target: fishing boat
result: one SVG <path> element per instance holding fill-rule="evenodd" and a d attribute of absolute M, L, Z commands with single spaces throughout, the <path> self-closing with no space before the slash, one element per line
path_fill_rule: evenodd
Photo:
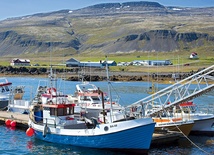
<path fill-rule="evenodd" d="M 74 94 L 72 95 L 68 95 L 68 100 L 76 104 L 76 108 L 75 113 L 82 113 L 80 114 L 90 118 L 91 117 L 98 117 L 99 113 L 102 112 L 103 108 L 102 103 L 102 98 L 100 94 L 98 92 L 98 87 L 95 85 L 91 83 L 87 82 L 83 82 L 81 83 L 76 85 L 76 89 Z M 104 98 L 105 110 L 109 111 L 111 107 L 114 110 L 122 110 L 123 108 L 119 103 L 118 101 L 120 100 L 116 99 L 114 101 L 110 101 L 106 93 L 104 93 Z"/>
<path fill-rule="evenodd" d="M 75 93 L 72 95 L 68 95 L 68 100 L 76 104 L 77 110 L 74 111 L 78 113 L 79 113 L 84 117 L 99 117 L 100 112 L 104 111 L 103 110 L 103 108 L 105 108 L 105 112 L 120 111 L 125 109 L 124 107 L 119 104 L 119 97 L 118 97 L 115 99 L 113 99 L 111 94 L 110 87 L 109 75 L 108 70 L 107 58 L 106 56 L 106 61 L 103 63 L 106 65 L 106 69 L 108 86 L 108 96 L 107 93 L 103 93 L 103 97 L 100 95 L 98 87 L 91 83 L 87 82 L 84 81 L 84 77 L 82 77 L 82 81 L 81 83 L 76 85 Z"/>
<path fill-rule="evenodd" d="M 56 93 L 55 89 L 49 90 L 49 95 L 44 94 L 42 95 L 44 98 L 42 103 L 35 103 L 30 107 L 29 122 L 29 128 L 25 133 L 30 136 L 34 135 L 37 138 L 48 142 L 66 144 L 76 146 L 86 147 L 91 148 L 108 149 L 137 150 L 149 150 L 151 142 L 155 124 L 151 118 L 145 118 L 135 119 L 132 117 L 128 117 L 119 121 L 101 122 L 95 117 L 89 118 L 85 117 L 84 120 L 80 120 L 74 116 L 74 113 L 76 104 L 68 101 L 67 95 L 60 94 Z M 99 90 L 98 94 L 99 92 L 103 97 L 103 92 Z M 103 116 L 105 116 L 105 107 L 103 110 Z"/>
<path fill-rule="evenodd" d="M 180 132 L 186 136 L 188 136 L 190 133 L 194 125 L 194 121 L 193 120 L 189 120 L 185 121 L 181 118 L 175 118 L 171 117 L 173 118 L 167 117 L 152 117 L 153 121 L 156 122 L 155 129 L 155 131 L 160 132 L 162 132 L 164 130 L 172 131 L 176 131 Z"/>
<path fill-rule="evenodd" d="M 7 110 L 7 108 L 9 101 L 10 89 L 11 91 L 12 84 L 11 82 L 7 82 L 9 81 L 5 78 L 0 78 L 0 110 Z"/>
<path fill-rule="evenodd" d="M 199 110 L 196 104 L 195 104 L 191 101 L 187 102 L 185 102 L 181 104 L 177 105 L 179 106 L 174 107 L 174 115 L 178 117 L 181 117 L 186 120 L 192 120 L 195 122 L 193 127 L 191 131 L 191 133 L 204 133 L 213 135 L 214 133 L 214 114 L 212 113 L 206 113 L 202 111 Z"/>
<path fill-rule="evenodd" d="M 8 111 L 24 114 L 28 114 L 29 112 L 29 108 L 31 101 L 29 99 L 25 99 L 22 97 L 26 94 L 25 87 L 27 86 L 23 86 L 19 85 L 21 86 L 16 86 L 11 90 L 10 99 L 8 105 Z M 29 95 L 31 95 L 29 89 L 28 95 L 30 97 Z"/>
<path fill-rule="evenodd" d="M 139 118 L 143 116 L 141 115 L 151 117 L 156 124 L 155 127 L 155 132 L 175 131 L 181 132 L 183 135 L 188 136 L 190 133 L 192 129 L 194 124 L 194 120 L 189 120 L 183 119 L 180 115 L 179 117 L 172 114 L 172 112 L 166 109 L 159 113 L 154 116 L 150 116 L 150 113 L 156 110 L 161 108 L 161 106 L 158 102 L 154 102 L 154 101 L 150 104 L 149 104 L 143 108 L 142 106 L 132 106 L 128 113 L 130 114 L 128 115 L 135 117 L 135 118 Z"/>

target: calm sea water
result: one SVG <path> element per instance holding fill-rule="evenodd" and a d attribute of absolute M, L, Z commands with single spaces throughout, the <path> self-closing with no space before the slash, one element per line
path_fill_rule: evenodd
<path fill-rule="evenodd" d="M 76 155 L 100 155 L 98 154 L 106 155 L 104 154 L 112 155 L 127 154 L 123 152 L 116 152 L 107 150 L 103 150 L 83 148 L 65 145 L 62 145 L 44 142 L 40 140 L 35 139 L 32 137 L 27 137 L 23 130 L 9 128 L 4 125 L 0 125 L 0 154 L 36 154 L 50 154 L 65 155 L 69 154 Z M 200 155 L 209 154 L 214 154 L 214 135 L 212 136 L 191 135 L 189 137 L 193 144 L 188 140 L 184 138 L 175 143 L 164 145 L 151 147 L 148 154 L 155 155 L 169 155 L 173 154 L 184 155 L 195 155 L 202 154 Z M 112 82 L 112 95 L 120 95 L 120 103 L 123 105 L 127 105 L 139 100 L 147 96 L 148 96 L 147 91 L 150 85 L 149 83 L 145 82 Z M 39 80 L 45 80 L 40 78 L 7 78 L 15 85 L 26 85 L 26 89 L 29 89 L 29 94 L 24 97 L 31 98 L 34 94 L 36 90 Z M 203 105 L 214 104 L 214 92 L 208 92 L 210 93 L 201 96 L 193 100 L 197 105 Z M 58 87 L 66 93 L 72 94 L 75 89 L 75 85 L 79 82 L 64 81 L 58 82 Z M 107 92 L 107 82 L 94 82 L 99 88 L 105 92 Z M 165 88 L 168 84 L 159 84 L 158 87 L 160 89 Z"/>

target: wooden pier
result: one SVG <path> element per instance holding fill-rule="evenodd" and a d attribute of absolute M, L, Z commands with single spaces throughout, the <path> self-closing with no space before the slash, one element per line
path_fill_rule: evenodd
<path fill-rule="evenodd" d="M 5 111 L 0 111 L 0 125 L 5 124 L 5 121 L 8 119 L 17 121 L 16 122 L 16 127 L 20 129 L 22 129 L 26 131 L 28 127 L 28 123 L 29 115 L 16 113 Z M 165 131 L 167 132 L 155 133 L 154 132 L 153 136 L 152 140 L 151 145 L 159 145 L 167 143 L 178 140 L 180 140 L 178 139 L 184 136 L 179 132 L 169 132 Z"/>
<path fill-rule="evenodd" d="M 4 111 L 0 111 L 0 124 L 5 124 L 5 121 L 8 119 L 17 121 L 16 122 L 16 127 L 22 129 L 27 129 L 28 127 L 28 120 L 29 116 L 25 114 L 14 113 L 12 112 Z"/>

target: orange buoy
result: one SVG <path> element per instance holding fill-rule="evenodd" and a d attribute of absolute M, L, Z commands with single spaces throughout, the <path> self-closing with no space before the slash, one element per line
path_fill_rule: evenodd
<path fill-rule="evenodd" d="M 28 128 L 26 131 L 26 135 L 30 137 L 34 135 L 34 129 L 32 128 Z"/>
<path fill-rule="evenodd" d="M 16 127 L 16 121 L 11 121 L 10 126 L 12 127 Z"/>
<path fill-rule="evenodd" d="M 6 119 L 5 122 L 6 126 L 10 126 L 11 122 L 11 120 L 10 119 Z"/>

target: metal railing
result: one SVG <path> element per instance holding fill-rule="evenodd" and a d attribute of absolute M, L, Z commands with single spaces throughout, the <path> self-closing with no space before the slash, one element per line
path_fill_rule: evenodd
<path fill-rule="evenodd" d="M 155 103 L 159 103 L 159 108 L 154 109 L 149 115 L 151 116 L 155 115 L 155 114 L 168 109 L 174 106 L 179 104 L 193 99 L 214 89 L 214 75 L 213 77 L 214 71 L 214 65 L 213 65 L 196 73 L 191 76 L 187 77 L 187 78 L 180 81 L 155 93 L 140 100 L 128 106 L 127 108 L 129 108 L 137 106 L 141 106 L 146 110 Z"/>

